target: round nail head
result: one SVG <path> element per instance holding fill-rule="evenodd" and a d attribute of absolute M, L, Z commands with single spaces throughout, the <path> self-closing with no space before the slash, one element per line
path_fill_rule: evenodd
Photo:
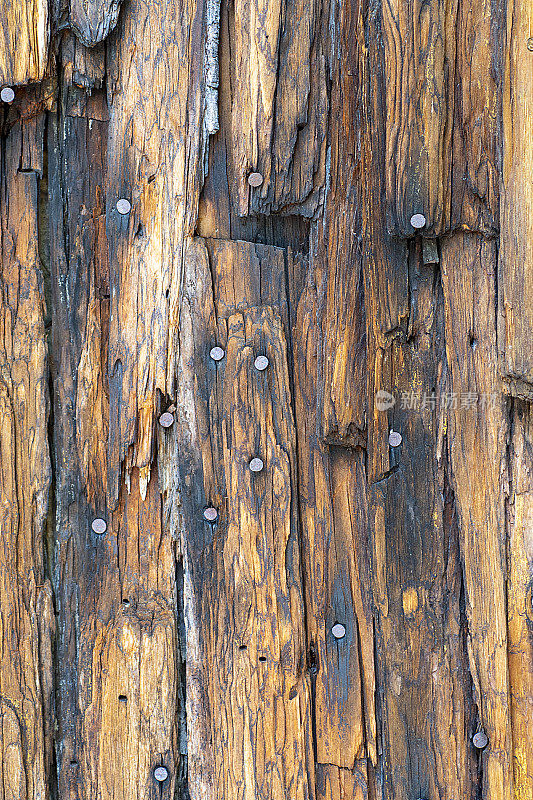
<path fill-rule="evenodd" d="M 93 532 L 97 534 L 102 535 L 106 532 L 107 528 L 107 524 L 105 520 L 101 518 L 97 518 L 92 521 L 92 525 L 91 525 Z"/>
<path fill-rule="evenodd" d="M 165 412 L 160 415 L 159 422 L 163 428 L 167 428 L 171 427 L 174 421 L 174 415 L 169 412 Z"/>
<path fill-rule="evenodd" d="M 248 177 L 248 182 L 251 187 L 256 188 L 262 185 L 263 181 L 263 177 L 260 173 L 256 172 L 251 172 Z"/>
<path fill-rule="evenodd" d="M 168 777 L 168 771 L 164 766 L 160 766 L 155 768 L 154 772 L 154 776 L 157 781 L 161 782 L 165 781 Z"/>
<path fill-rule="evenodd" d="M 474 746 L 478 749 L 482 749 L 486 747 L 488 743 L 488 737 L 484 731 L 478 731 L 473 737 L 473 742 Z"/>
<path fill-rule="evenodd" d="M 131 210 L 131 205 L 130 201 L 124 198 L 118 200 L 116 205 L 117 211 L 122 215 L 128 215 Z"/>
<path fill-rule="evenodd" d="M 423 228 L 426 224 L 426 219 L 424 215 L 417 213 L 412 216 L 410 222 L 413 228 L 418 229 Z"/>
<path fill-rule="evenodd" d="M 392 447 L 399 447 L 402 441 L 402 437 L 400 433 L 393 431 L 391 431 L 389 435 L 389 445 Z"/>
<path fill-rule="evenodd" d="M 254 364 L 255 368 L 259 371 L 262 371 L 266 369 L 269 365 L 269 360 L 266 356 L 262 355 L 260 355 L 255 359 Z"/>
<path fill-rule="evenodd" d="M 210 357 L 215 361 L 219 361 L 223 359 L 225 354 L 225 352 L 220 346 L 216 346 L 211 349 L 210 353 Z"/>
<path fill-rule="evenodd" d="M 527 43 L 527 48 L 529 51 L 533 51 L 533 38 L 528 38 Z"/>
<path fill-rule="evenodd" d="M 264 465 L 263 461 L 260 458 L 256 457 L 251 460 L 249 467 L 250 465 L 250 470 L 253 472 L 259 472 L 263 469 Z"/>
<path fill-rule="evenodd" d="M 209 522 L 214 522 L 217 520 L 218 514 L 217 510 L 213 507 L 209 507 L 204 510 L 204 518 Z"/>
<path fill-rule="evenodd" d="M 15 94 L 14 90 L 10 87 L 6 87 L 1 88 L 0 94 L 1 100 L 5 103 L 12 103 L 15 98 Z"/>
<path fill-rule="evenodd" d="M 340 639 L 344 638 L 346 634 L 346 630 L 344 625 L 340 623 L 335 623 L 332 628 L 331 631 L 335 639 Z"/>

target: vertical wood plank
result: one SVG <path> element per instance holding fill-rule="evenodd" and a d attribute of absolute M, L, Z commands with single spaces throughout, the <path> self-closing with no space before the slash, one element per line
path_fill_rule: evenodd
<path fill-rule="evenodd" d="M 506 609 L 505 474 L 505 456 L 508 431 L 505 403 L 498 381 L 495 322 L 496 292 L 495 272 L 497 260 L 496 244 L 474 234 L 458 234 L 443 241 L 441 262 L 446 322 L 447 357 L 451 381 L 451 400 L 447 416 L 448 424 L 447 435 L 460 531 L 468 625 L 470 666 L 481 723 L 489 739 L 489 745 L 483 754 L 483 793 L 488 800 L 509 800 L 513 795 L 512 758 Z"/>
<path fill-rule="evenodd" d="M 533 493 L 533 416 L 527 402 L 515 401 L 512 416 L 512 434 L 510 458 L 510 490 L 508 510 L 509 552 L 509 575 L 507 587 L 509 654 L 514 783 L 515 797 L 525 800 L 533 798 L 533 748 L 529 732 L 533 709 L 533 644 L 531 634 L 531 626 L 533 622 Z"/>
<path fill-rule="evenodd" d="M 501 372 L 512 395 L 533 400 L 533 193 L 529 177 L 533 168 L 533 141 L 529 133 L 533 110 L 533 54 L 529 48 L 533 35 L 533 8 L 526 0 L 513 0 L 507 4 L 507 16 L 504 89 L 503 94 L 503 159 L 500 247 L 498 281 L 499 292 L 498 305 L 499 313 L 498 336 Z"/>
<path fill-rule="evenodd" d="M 53 685 L 52 640 L 55 622 L 51 587 L 44 561 L 44 533 L 51 476 L 47 435 L 49 405 L 47 379 L 44 291 L 38 249 L 38 190 L 36 173 L 19 173 L 18 168 L 22 152 L 22 127 L 17 123 L 2 139 L 0 203 L 1 220 L 0 325 L 0 722 L 0 797 L 4 800 L 43 800 L 49 796 L 52 759 L 52 736 Z"/>
<path fill-rule="evenodd" d="M 44 77 L 47 66 L 49 39 L 49 13 L 47 0 L 2 0 L 0 7 L 0 17 L 2 21 L 0 28 L 0 85 L 19 85 L 39 81 Z"/>
<path fill-rule="evenodd" d="M 410 221 L 412 214 L 423 214 L 427 220 L 424 231 L 438 234 L 449 226 L 451 194 L 450 189 L 451 167 L 450 151 L 453 115 L 453 94 L 455 58 L 455 24 L 458 0 L 386 0 L 383 4 L 383 39 L 385 51 L 384 74 L 385 142 L 385 160 L 387 215 L 388 232 L 403 236 L 411 235 L 413 231 Z"/>

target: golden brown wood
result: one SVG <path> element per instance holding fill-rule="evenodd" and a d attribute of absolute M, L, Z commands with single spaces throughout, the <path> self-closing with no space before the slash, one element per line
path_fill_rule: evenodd
<path fill-rule="evenodd" d="M 532 474 L 530 136 L 533 30 L 526 0 L 414 0 L 296 0 L 188 0 L 186 4 L 80 0 L 49 3 L 18 0 L 5 8 L 0 41 L 0 83 L 17 89 L 1 114 L 0 473 L 0 800 L 533 800 L 531 593 Z"/>
<path fill-rule="evenodd" d="M 507 5 L 507 17 L 503 106 L 503 149 L 500 257 L 498 262 L 499 310 L 498 340 L 500 351 L 502 377 L 507 381 L 511 394 L 533 401 L 533 197 L 530 178 L 533 162 L 533 147 L 530 126 L 533 109 L 533 95 L 531 88 L 533 81 L 533 51 L 527 47 L 533 36 L 533 10 L 530 4 L 521 0 L 514 0 Z"/>
<path fill-rule="evenodd" d="M 47 0 L 2 0 L 0 7 L 0 85 L 19 85 L 41 80 L 45 74 L 47 66 L 49 42 L 49 10 Z"/>
<path fill-rule="evenodd" d="M 17 170 L 22 150 L 22 130 L 20 124 L 14 126 L 4 140 L 3 169 L 0 198 L 2 247 L 0 293 L 0 674 L 0 795 L 3 800 L 31 800 L 46 796 L 49 774 L 52 762 L 53 710 L 53 687 L 52 640 L 55 624 L 51 583 L 45 571 L 43 540 L 51 476 L 47 436 L 48 406 L 46 379 L 46 342 L 44 326 L 44 308 L 37 241 L 38 186 L 35 172 L 21 173 Z"/>

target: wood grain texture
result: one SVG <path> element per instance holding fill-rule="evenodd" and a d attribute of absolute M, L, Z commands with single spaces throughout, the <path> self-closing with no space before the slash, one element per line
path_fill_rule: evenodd
<path fill-rule="evenodd" d="M 52 370 L 57 424 L 54 428 L 55 473 L 55 592 L 58 614 L 58 661 L 64 665 L 58 695 L 58 793 L 64 798 L 141 798 L 172 797 L 179 775 L 178 718 L 179 651 L 177 647 L 176 588 L 174 542 L 168 529 L 162 529 L 161 501 L 156 470 L 142 500 L 139 472 L 133 469 L 128 488 L 124 486 L 114 514 L 107 497 L 107 450 L 109 435 L 109 395 L 107 372 L 109 317 L 109 267 L 105 223 L 106 148 L 108 122 L 64 114 L 72 90 L 66 87 L 57 118 L 51 119 L 49 155 L 50 213 L 50 257 L 52 268 Z M 162 789 L 154 778 L 153 769 L 163 762 L 170 774 Z M 106 520 L 107 532 L 99 537 L 90 528 L 95 516 Z M 69 203 L 63 207 L 62 198 L 72 179 L 76 191 L 69 191 Z"/>
<path fill-rule="evenodd" d="M 509 669 L 510 677 L 514 786 L 515 797 L 519 800 L 529 800 L 533 795 L 533 748 L 528 731 L 533 712 L 533 644 L 531 634 L 531 626 L 533 619 L 532 590 L 533 556 L 533 419 L 530 406 L 526 402 L 516 401 L 513 410 L 510 467 L 510 489 L 508 509 L 509 549 L 509 575 L 507 588 Z"/>
<path fill-rule="evenodd" d="M 47 0 L 2 0 L 0 7 L 0 85 L 21 85 L 42 80 L 45 74 L 47 66 L 50 31 L 49 30 L 49 13 Z"/>
<path fill-rule="evenodd" d="M 498 262 L 499 312 L 498 339 L 500 351 L 500 369 L 512 395 L 533 400 L 533 195 L 530 178 L 533 162 L 533 144 L 529 131 L 533 110 L 533 59 L 528 44 L 533 34 L 533 10 L 530 3 L 514 0 L 507 5 L 507 16 L 504 89 L 503 94 L 503 152 L 500 257 Z"/>
<path fill-rule="evenodd" d="M 206 43 L 210 33 L 205 18 L 203 5 L 192 1 L 182 8 L 176 3 L 152 6 L 139 1 L 129 5 L 128 14 L 121 18 L 108 52 L 108 88 L 111 109 L 109 127 L 108 158 L 113 167 L 106 188 L 106 232 L 109 243 L 110 281 L 109 383 L 110 393 L 109 494 L 117 501 L 123 468 L 139 467 L 142 495 L 148 483 L 154 450 L 154 422 L 161 396 L 175 394 L 176 339 L 173 333 L 178 321 L 184 235 L 193 233 L 210 117 L 205 94 Z M 136 43 L 138 31 L 146 31 L 152 55 L 148 59 Z M 117 212 L 116 203 L 121 197 L 130 200 L 133 209 L 124 217 Z"/>
<path fill-rule="evenodd" d="M 499 163 L 501 148 L 501 45 L 503 17 L 499 5 L 486 0 L 474 3 L 460 2 L 457 10 L 456 33 L 456 80 L 458 85 L 454 110 L 451 226 L 484 233 L 490 237 L 499 233 Z"/>
<path fill-rule="evenodd" d="M 370 580 L 367 543 L 366 490 L 362 450 L 353 451 L 338 447 L 330 448 L 321 441 L 317 399 L 319 395 L 317 356 L 320 333 L 317 296 L 313 273 L 309 272 L 307 285 L 300 298 L 296 322 L 293 329 L 294 345 L 296 421 L 298 429 L 300 505 L 304 536 L 303 549 L 310 665 L 312 672 L 315 718 L 314 724 L 317 763 L 353 769 L 355 762 L 369 757 L 376 763 L 375 677 L 374 668 L 374 635 L 369 588 Z M 331 629 L 337 622 L 345 625 L 346 637 L 336 641 Z"/>
<path fill-rule="evenodd" d="M 496 244 L 474 234 L 458 234 L 443 241 L 441 261 L 446 321 L 447 356 L 450 373 L 450 407 L 447 413 L 447 436 L 459 524 L 464 576 L 466 612 L 468 620 L 470 666 L 481 724 L 489 739 L 489 746 L 483 754 L 483 790 L 485 798 L 503 800 L 513 796 L 509 674 L 507 655 L 505 524 L 505 450 L 508 433 L 505 401 L 498 382 L 496 337 L 494 310 L 496 306 Z"/>
<path fill-rule="evenodd" d="M 191 711 L 202 702 L 202 711 L 189 740 L 190 775 L 188 788 L 214 798 L 226 794 L 238 797 L 256 793 L 277 797 L 313 797 L 312 745 L 310 719 L 310 687 L 306 669 L 305 629 L 295 494 L 296 478 L 295 434 L 288 380 L 287 339 L 283 322 L 285 299 L 279 288 L 277 263 L 284 267 L 283 251 L 242 242 L 198 241 L 189 244 L 181 331 L 200 330 L 193 343 L 186 338 L 180 357 L 178 410 L 188 409 L 176 431 L 179 458 L 177 478 L 166 477 L 170 503 L 183 507 L 182 544 L 189 582 L 186 605 L 188 682 Z M 220 518 L 215 527 L 205 522 L 201 510 L 211 503 L 218 507 Z M 208 357 L 214 342 L 225 348 L 225 358 L 218 364 Z M 270 367 L 263 373 L 254 368 L 254 356 L 266 352 Z M 254 475 L 248 467 L 253 456 L 264 459 L 264 471 Z M 249 283 L 237 282 L 248 262 Z"/>
<path fill-rule="evenodd" d="M 52 640 L 55 623 L 51 585 L 46 571 L 43 541 L 51 476 L 47 434 L 48 411 L 45 317 L 42 275 L 37 245 L 38 190 L 36 172 L 22 173 L 18 171 L 22 150 L 22 129 L 19 123 L 3 139 L 0 197 L 1 226 L 0 319 L 0 626 L 0 799 L 5 800 L 43 800 L 48 797 L 53 735 L 53 681 Z"/>
<path fill-rule="evenodd" d="M 106 38 L 116 25 L 121 7 L 121 0 L 92 0 L 88 2 L 81 0 L 70 0 L 69 7 L 69 24 L 81 43 L 87 47 L 93 47 Z"/>
<path fill-rule="evenodd" d="M 451 194 L 450 188 L 451 168 L 450 150 L 453 114 L 453 94 L 455 59 L 455 22 L 459 0 L 385 0 L 382 7 L 383 18 L 385 114 L 386 138 L 385 147 L 387 215 L 388 232 L 406 236 L 414 233 L 410 221 L 412 214 L 423 214 L 427 222 L 425 231 L 438 234 L 449 226 Z"/>

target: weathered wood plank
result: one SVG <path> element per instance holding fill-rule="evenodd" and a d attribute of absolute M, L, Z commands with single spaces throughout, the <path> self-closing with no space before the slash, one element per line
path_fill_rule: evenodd
<path fill-rule="evenodd" d="M 509 552 L 509 576 L 507 585 L 509 660 L 513 754 L 514 786 L 515 797 L 525 800 L 533 799 L 533 746 L 530 734 L 530 726 L 533 715 L 533 643 L 531 633 L 531 626 L 533 622 L 533 594 L 532 589 L 533 567 L 533 417 L 530 406 L 525 402 L 515 401 L 512 416 L 512 435 L 509 468 L 510 472 L 510 492 L 508 510 Z"/>
<path fill-rule="evenodd" d="M 142 502 L 138 469 L 132 469 L 128 492 L 124 485 L 114 514 L 107 499 L 107 454 L 109 414 L 107 359 L 109 321 L 109 270 L 105 220 L 105 186 L 107 170 L 107 122 L 62 115 L 69 98 L 63 98 L 58 118 L 50 118 L 50 202 L 53 317 L 52 370 L 55 393 L 55 498 L 57 547 L 55 557 L 55 586 L 59 625 L 58 656 L 64 667 L 59 694 L 58 783 L 61 798 L 93 797 L 122 799 L 173 797 L 179 765 L 177 694 L 180 670 L 177 637 L 175 561 L 174 542 L 168 528 L 164 529 L 156 468 Z M 170 775 L 160 788 L 152 770 L 163 762 Z M 95 517 L 104 519 L 108 530 L 99 536 L 90 528 Z M 68 186 L 69 204 L 62 204 Z"/>
<path fill-rule="evenodd" d="M 120 19 L 108 49 L 107 75 L 110 110 L 108 160 L 111 165 L 106 190 L 106 213 L 110 260 L 110 287 L 109 380 L 110 392 L 109 495 L 117 501 L 124 463 L 126 472 L 135 465 L 140 469 L 141 494 L 148 483 L 154 450 L 154 426 L 160 396 L 171 396 L 175 393 L 176 339 L 173 333 L 178 323 L 184 236 L 194 232 L 207 135 L 212 130 L 214 98 L 206 90 L 212 32 L 201 3 L 191 0 L 182 8 L 176 1 L 154 5 L 135 0 Z M 115 205 L 121 197 L 131 202 L 131 211 L 122 216 Z M 151 56 L 137 44 L 138 32 L 145 31 Z"/>
<path fill-rule="evenodd" d="M 320 335 L 316 290 L 313 273 L 309 273 L 308 282 L 299 302 L 297 319 L 294 328 L 295 402 L 299 455 L 299 497 L 304 536 L 302 544 L 306 594 L 307 624 L 309 643 L 309 666 L 312 674 L 314 702 L 314 731 L 317 763 L 353 769 L 355 762 L 368 757 L 376 761 L 375 687 L 373 622 L 369 592 L 370 577 L 368 569 L 366 533 L 366 486 L 362 452 L 328 447 L 321 441 L 318 408 L 317 354 Z M 338 622 L 345 627 L 346 635 L 340 640 L 335 639 L 331 629 Z"/>
<path fill-rule="evenodd" d="M 201 239 L 189 244 L 181 319 L 183 340 L 178 385 L 176 440 L 178 477 L 173 483 L 167 467 L 165 490 L 169 492 L 170 514 L 178 499 L 184 516 L 181 526 L 182 547 L 188 571 L 186 617 L 188 633 L 187 660 L 191 709 L 200 710 L 199 726 L 190 731 L 189 747 L 191 796 L 243 796 L 263 792 L 274 798 L 312 797 L 314 776 L 310 716 L 310 687 L 306 669 L 305 631 L 295 496 L 296 476 L 295 432 L 290 399 L 286 335 L 280 305 L 286 304 L 276 277 L 285 274 L 276 268 L 283 251 L 241 242 L 209 242 L 209 253 Z M 219 516 L 215 527 L 203 520 L 202 508 L 215 503 Z M 267 354 L 270 366 L 262 373 L 254 367 L 254 358 L 261 353 Z M 224 348 L 225 356 L 219 364 L 208 357 L 214 343 Z M 264 470 L 254 475 L 248 463 L 256 455 L 264 461 Z M 247 260 L 247 280 L 240 280 Z"/>
<path fill-rule="evenodd" d="M 533 396 L 533 192 L 530 177 L 533 167 L 533 140 L 529 134 L 533 110 L 533 59 L 529 44 L 533 37 L 533 7 L 525 0 L 511 0 L 507 5 L 507 39 L 505 59 L 505 75 L 503 97 L 503 154 L 501 224 L 498 278 L 499 295 L 498 302 L 499 317 L 498 334 L 501 374 L 508 384 L 511 394 L 531 400 Z"/>
<path fill-rule="evenodd" d="M 476 2 L 459 2 L 456 26 L 457 33 L 456 76 L 457 88 L 453 129 L 453 157 L 451 226 L 484 233 L 489 236 L 497 235 L 499 228 L 499 196 L 501 132 L 500 110 L 501 98 L 501 56 L 502 16 L 500 6 L 488 0 L 476 0 Z"/>
<path fill-rule="evenodd" d="M 44 560 L 44 534 L 51 474 L 47 436 L 48 411 L 44 292 L 38 249 L 38 189 L 36 172 L 19 173 L 23 138 L 21 124 L 16 124 L 2 140 L 2 174 L 0 194 L 1 236 L 2 245 L 0 265 L 0 669 L 0 797 L 4 800 L 43 800 L 48 797 L 52 755 L 53 724 L 52 643 L 55 622 L 51 588 Z"/>
<path fill-rule="evenodd" d="M 383 38 L 385 53 L 384 71 L 385 145 L 385 187 L 387 206 L 387 228 L 390 233 L 407 237 L 414 232 L 409 220 L 413 214 L 423 214 L 426 219 L 425 231 L 436 234 L 446 229 L 450 220 L 451 137 L 452 133 L 455 54 L 455 28 L 458 0 L 387 0 L 383 4 Z"/>
<path fill-rule="evenodd" d="M 0 85 L 20 85 L 41 80 L 45 75 L 48 59 L 49 35 L 49 14 L 47 0 L 2 0 L 0 7 Z"/>
<path fill-rule="evenodd" d="M 442 242 L 441 264 L 446 322 L 446 347 L 450 378 L 450 400 L 447 415 L 447 437 L 459 525 L 468 625 L 470 666 L 480 721 L 489 739 L 489 745 L 483 754 L 483 793 L 486 800 L 509 800 L 513 795 L 512 759 L 506 606 L 505 479 L 505 456 L 508 426 L 505 403 L 498 380 L 495 319 L 496 297 L 495 273 L 497 260 L 497 244 L 474 234 L 458 234 Z"/>

